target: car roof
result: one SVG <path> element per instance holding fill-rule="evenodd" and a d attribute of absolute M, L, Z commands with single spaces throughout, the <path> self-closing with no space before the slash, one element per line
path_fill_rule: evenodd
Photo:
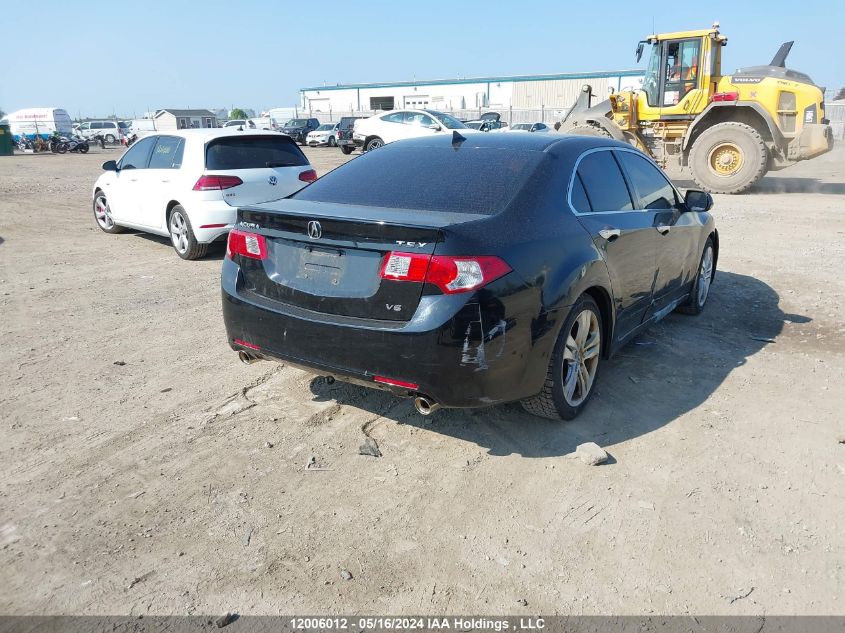
<path fill-rule="evenodd" d="M 460 148 L 482 148 L 535 151 L 559 153 L 582 152 L 592 148 L 608 146 L 635 149 L 632 145 L 603 137 L 587 136 L 568 134 L 494 134 L 472 133 L 465 136 L 465 140 L 460 143 Z M 436 148 L 453 148 L 454 134 L 439 134 L 400 141 L 396 143 L 385 145 L 385 149 L 394 145 Z M 459 136 L 461 130 L 454 130 Z"/>
<path fill-rule="evenodd" d="M 239 126 L 230 126 L 226 128 L 194 128 L 166 131 L 158 130 L 155 135 L 165 135 L 182 137 L 188 139 L 195 139 L 203 141 L 207 141 L 221 137 L 244 136 L 257 136 L 276 135 L 288 138 L 283 134 L 277 131 L 254 128 L 244 128 L 242 131 Z"/>

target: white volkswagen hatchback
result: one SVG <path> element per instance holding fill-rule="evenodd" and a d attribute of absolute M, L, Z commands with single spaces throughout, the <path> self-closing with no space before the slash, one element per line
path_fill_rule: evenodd
<path fill-rule="evenodd" d="M 302 152 L 290 137 L 277 132 L 265 131 L 208 128 L 182 130 L 146 136 L 131 146 L 118 161 L 108 161 L 103 164 L 104 173 L 97 179 L 93 189 L 93 209 L 97 224 L 106 233 L 117 233 L 129 228 L 169 237 L 177 253 L 184 259 L 196 259 L 205 255 L 210 243 L 226 235 L 235 223 L 237 206 L 274 200 L 288 196 L 316 179 L 317 175 Z"/>

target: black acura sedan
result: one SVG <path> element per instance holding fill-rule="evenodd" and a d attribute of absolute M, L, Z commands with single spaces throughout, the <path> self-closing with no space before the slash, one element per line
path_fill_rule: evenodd
<path fill-rule="evenodd" d="M 352 160 L 286 199 L 239 209 L 222 270 L 223 311 L 230 344 L 244 362 L 277 359 L 316 373 L 413 397 L 418 411 L 427 415 L 439 407 L 474 407 L 519 400 L 528 412 L 551 418 L 573 419 L 589 400 L 600 365 L 633 336 L 674 310 L 696 315 L 704 307 L 715 272 L 719 244 L 708 193 L 690 190 L 682 197 L 652 160 L 628 145 L 596 137 L 555 135 L 461 135 L 457 133 L 396 142 Z"/>

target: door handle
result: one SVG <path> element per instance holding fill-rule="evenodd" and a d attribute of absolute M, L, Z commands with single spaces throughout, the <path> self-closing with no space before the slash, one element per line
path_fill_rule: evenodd
<path fill-rule="evenodd" d="M 169 183 L 170 181 L 170 179 L 161 179 L 161 182 L 164 183 Z"/>
<path fill-rule="evenodd" d="M 668 233 L 672 227 L 669 225 L 662 224 L 655 227 L 657 231 L 664 235 Z"/>
<path fill-rule="evenodd" d="M 613 241 L 621 235 L 621 230 L 614 228 L 604 228 L 598 232 L 601 237 L 608 241 Z"/>

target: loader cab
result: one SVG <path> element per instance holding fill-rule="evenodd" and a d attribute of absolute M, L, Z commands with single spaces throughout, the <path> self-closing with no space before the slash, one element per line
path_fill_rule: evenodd
<path fill-rule="evenodd" d="M 720 51 L 728 39 L 718 34 L 717 29 L 653 35 L 639 44 L 637 55 L 639 60 L 644 50 L 648 50 L 649 55 L 641 92 L 638 101 L 639 119 L 644 120 L 658 120 L 662 118 L 679 120 L 692 119 L 706 107 L 720 75 L 721 58 Z"/>

